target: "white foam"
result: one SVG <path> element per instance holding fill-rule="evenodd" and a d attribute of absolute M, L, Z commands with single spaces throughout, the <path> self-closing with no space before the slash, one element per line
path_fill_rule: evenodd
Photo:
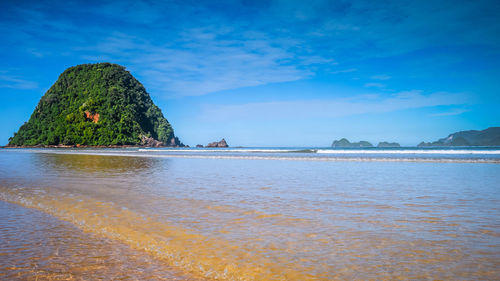
<path fill-rule="evenodd" d="M 500 150 L 446 150 L 442 149 L 416 150 L 354 150 L 349 150 L 325 149 L 317 150 L 317 153 L 330 154 L 423 154 L 427 155 L 432 154 L 455 155 L 466 155 L 470 154 L 481 155 L 500 155 Z"/>
<path fill-rule="evenodd" d="M 137 151 L 144 152 L 182 152 L 197 153 L 202 152 L 200 153 L 209 152 L 258 152 L 265 153 L 286 152 L 291 152 L 300 151 L 297 149 L 244 149 L 140 149 Z"/>
<path fill-rule="evenodd" d="M 500 150 L 480 150 L 450 149 L 398 149 L 392 150 L 372 149 L 306 149 L 308 148 L 300 149 L 269 149 L 265 148 L 261 149 L 256 148 L 242 149 L 177 149 L 173 148 L 159 149 L 142 149 L 138 149 L 139 152 L 172 152 L 195 153 L 229 153 L 233 152 L 244 153 L 275 153 L 298 152 L 310 151 L 310 153 L 331 154 L 423 154 L 427 155 L 432 154 L 455 155 L 468 155 L 472 154 L 477 155 L 500 155 Z"/>

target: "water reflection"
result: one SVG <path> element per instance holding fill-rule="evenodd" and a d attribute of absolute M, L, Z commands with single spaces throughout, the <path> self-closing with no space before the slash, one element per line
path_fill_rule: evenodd
<path fill-rule="evenodd" d="M 381 279 L 490 279 L 499 274 L 500 247 L 499 164 L 334 162 L 316 162 L 227 159 L 194 159 L 91 155 L 68 155 L 41 153 L 0 154 L 0 198 L 49 213 L 82 229 L 152 255 L 158 260 L 202 278 L 225 280 L 284 280 Z M 15 167 L 30 167 L 30 173 L 19 173 Z"/>
<path fill-rule="evenodd" d="M 73 172 L 97 174 L 101 174 L 113 176 L 115 175 L 151 173 L 157 170 L 166 170 L 169 159 L 144 158 L 134 157 L 109 156 L 105 157 L 98 155 L 83 155 L 61 154 L 56 154 L 36 153 L 31 155 L 35 164 L 43 170 L 43 172 L 51 172 L 55 171 L 66 172 Z"/>

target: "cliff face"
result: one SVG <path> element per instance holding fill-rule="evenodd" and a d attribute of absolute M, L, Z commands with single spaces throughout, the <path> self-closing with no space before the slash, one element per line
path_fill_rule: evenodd
<path fill-rule="evenodd" d="M 500 127 L 491 127 L 481 131 L 476 130 L 462 131 L 451 134 L 446 137 L 433 142 L 421 142 L 418 146 L 422 147 L 423 146 L 500 146 Z"/>
<path fill-rule="evenodd" d="M 24 145 L 28 146 L 41 145 L 77 145 L 100 146 L 113 145 L 129 145 L 182 146 L 181 142 L 175 137 L 173 129 L 158 107 L 154 104 L 142 84 L 138 81 L 123 67 L 115 64 L 104 63 L 79 65 L 69 68 L 62 73 L 54 84 L 40 100 L 30 118 L 9 141 L 9 146 Z"/>

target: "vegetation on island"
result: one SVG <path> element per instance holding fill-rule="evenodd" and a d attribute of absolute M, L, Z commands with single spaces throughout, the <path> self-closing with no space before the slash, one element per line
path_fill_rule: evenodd
<path fill-rule="evenodd" d="M 364 147 L 373 147 L 373 146 L 370 142 L 366 141 L 354 142 L 353 143 L 349 142 L 346 138 L 341 138 L 343 139 L 333 141 L 332 146 L 333 147 L 343 147 L 347 148 Z"/>
<path fill-rule="evenodd" d="M 500 146 L 500 127 L 491 127 L 480 131 L 476 130 L 462 131 L 451 134 L 446 137 L 433 142 L 422 142 L 418 145 L 419 147 L 432 146 Z"/>
<path fill-rule="evenodd" d="M 389 148 L 400 147 L 400 144 L 396 142 L 389 142 L 383 141 L 378 143 L 377 147 L 382 148 Z"/>
<path fill-rule="evenodd" d="M 40 100 L 28 122 L 24 123 L 9 141 L 9 146 L 62 145 L 78 145 L 97 146 L 120 145 L 139 145 L 144 144 L 145 140 L 154 140 L 163 145 L 182 145 L 174 135 L 173 129 L 158 107 L 153 102 L 142 84 L 133 77 L 123 66 L 107 63 L 80 65 L 68 68 L 60 75 L 58 79 Z"/>

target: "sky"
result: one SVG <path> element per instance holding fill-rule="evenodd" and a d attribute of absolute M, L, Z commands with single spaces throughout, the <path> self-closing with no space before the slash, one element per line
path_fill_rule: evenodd
<path fill-rule="evenodd" d="M 325 1 L 321 0 L 295 1 L 188 1 L 16 1 L 0 0 L 0 113 L 3 117 L 0 127 L 0 145 L 5 145 L 13 134 L 30 116 L 39 100 L 66 68 L 83 63 L 109 62 L 123 65 L 141 82 L 172 125 L 176 135 L 186 144 L 193 146 L 225 138 L 230 146 L 330 146 L 333 140 L 345 137 L 352 141 L 368 140 L 376 145 L 379 141 L 395 141 L 411 147 L 422 141 L 433 141 L 457 131 L 500 126 L 500 1 Z"/>

